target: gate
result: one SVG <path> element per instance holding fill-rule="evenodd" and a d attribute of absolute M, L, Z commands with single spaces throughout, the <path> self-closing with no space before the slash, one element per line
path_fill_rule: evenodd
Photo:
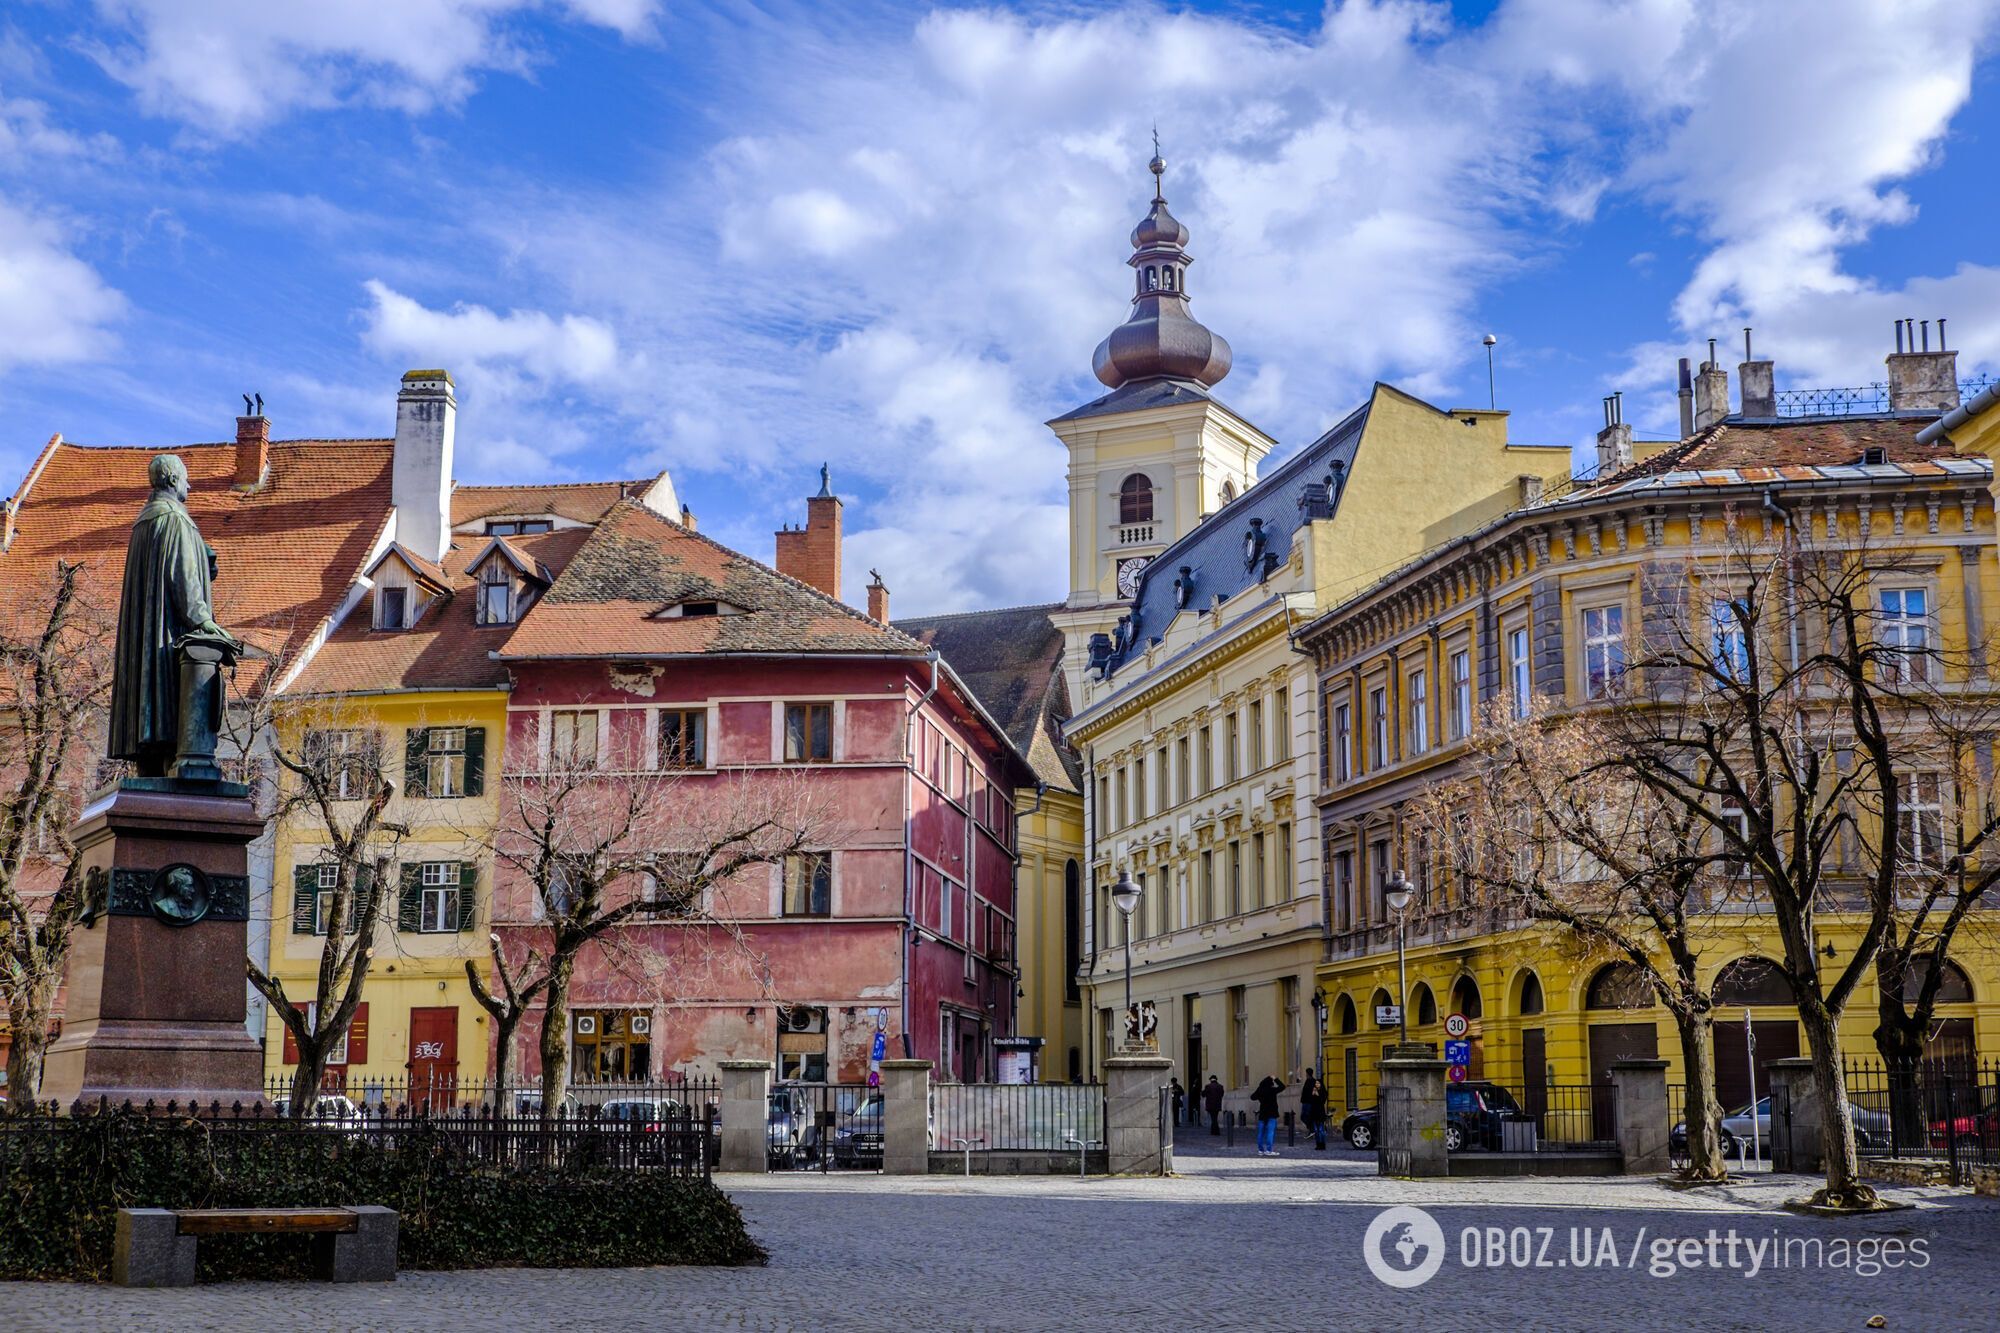
<path fill-rule="evenodd" d="M 775 1170 L 882 1170 L 883 1157 L 883 1099 L 880 1089 L 861 1083 L 787 1083 L 774 1085 L 772 1092 L 770 1169 Z"/>
<path fill-rule="evenodd" d="M 1378 1174 L 1382 1176 L 1409 1177 L 1413 1168 L 1413 1124 L 1410 1106 L 1410 1089 L 1403 1087 L 1384 1087 L 1379 1090 L 1376 1123 L 1378 1147 Z"/>

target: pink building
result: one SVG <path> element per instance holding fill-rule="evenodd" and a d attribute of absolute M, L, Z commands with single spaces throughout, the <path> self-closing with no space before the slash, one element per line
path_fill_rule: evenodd
<path fill-rule="evenodd" d="M 948 666 L 907 635 L 851 609 L 820 588 L 837 587 L 839 502 L 822 488 L 808 525 L 779 547 L 785 575 L 634 503 L 609 512 L 498 652 L 513 680 L 504 763 L 508 772 L 533 772 L 554 749 L 592 754 L 608 774 L 678 769 L 685 783 L 805 780 L 823 820 L 825 845 L 780 866 L 754 868 L 719 892 L 709 911 L 740 923 L 751 950 L 768 961 L 769 990 L 733 946 L 717 946 L 697 965 L 702 943 L 688 926 L 634 918 L 610 945 L 587 947 L 572 995 L 571 1046 L 575 1080 L 654 1077 L 686 1067 L 711 1072 L 719 1059 L 772 1059 L 781 1078 L 862 1081 L 878 1029 L 891 1057 L 908 1052 L 965 1081 L 993 1078 L 992 1039 L 1012 1035 L 1016 992 L 1013 789 L 1034 780 L 1024 760 Z M 531 888 L 499 878 L 494 925 L 512 957 L 545 936 Z M 528 1022 L 512 1065 L 527 1075 L 539 1072 L 538 1034 Z"/>

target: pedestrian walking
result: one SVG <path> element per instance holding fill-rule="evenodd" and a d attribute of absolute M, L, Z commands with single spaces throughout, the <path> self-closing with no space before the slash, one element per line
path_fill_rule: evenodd
<path fill-rule="evenodd" d="M 1173 1122 L 1177 1125 L 1184 1121 L 1184 1108 L 1186 1100 L 1186 1091 L 1179 1082 L 1177 1076 L 1169 1080 L 1172 1102 Z"/>
<path fill-rule="evenodd" d="M 1259 1156 L 1279 1156 L 1275 1146 L 1279 1114 L 1278 1097 L 1286 1088 L 1285 1084 L 1273 1076 L 1267 1076 L 1252 1094 L 1258 1116 L 1257 1139 Z"/>
<path fill-rule="evenodd" d="M 1314 1070 L 1308 1069 L 1301 1087 L 1300 1096 L 1301 1117 L 1314 1138 L 1316 1150 L 1322 1151 L 1326 1148 L 1327 1093 L 1326 1086 L 1316 1075 Z"/>
<path fill-rule="evenodd" d="M 1209 1118 L 1211 1135 L 1220 1135 L 1219 1120 L 1225 1096 L 1225 1090 L 1215 1075 L 1211 1074 L 1202 1092 L 1202 1105 Z"/>

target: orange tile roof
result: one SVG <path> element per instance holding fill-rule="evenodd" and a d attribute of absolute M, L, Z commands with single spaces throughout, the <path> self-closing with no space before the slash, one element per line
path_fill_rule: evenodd
<path fill-rule="evenodd" d="M 157 447 L 90 447 L 56 438 L 44 452 L 21 489 L 15 539 L 0 557 L 0 614 L 23 612 L 42 585 L 39 575 L 60 560 L 84 562 L 90 596 L 114 613 L 122 579 L 130 527 L 149 494 L 147 467 L 157 453 L 172 452 L 189 467 L 189 511 L 219 560 L 213 607 L 218 622 L 261 648 L 287 655 L 298 650 L 336 608 L 383 530 L 391 511 L 392 440 L 273 440 L 265 483 L 252 493 L 233 490 L 236 453 L 234 442 Z M 260 681 L 264 666 L 251 662 L 237 680 L 246 689 Z"/>
<path fill-rule="evenodd" d="M 467 567 L 488 546 L 490 539 L 480 534 L 458 534 L 443 563 L 443 573 L 452 594 L 432 600 L 415 626 L 402 631 L 375 630 L 367 606 L 357 607 L 331 635 L 302 674 L 286 691 L 289 696 L 430 689 L 501 689 L 507 684 L 507 669 L 488 655 L 506 643 L 511 627 L 477 625 L 475 585 Z M 591 534 L 586 527 L 508 538 L 508 543 L 534 567 L 559 572 Z"/>
<path fill-rule="evenodd" d="M 835 599 L 628 500 L 611 509 L 543 598 L 530 610 L 501 652 L 504 659 L 599 657 L 634 657 L 773 652 L 924 654 L 924 646 L 904 633 L 881 625 Z M 660 618 L 655 613 L 686 600 L 719 600 L 747 610 L 743 615 Z"/>
<path fill-rule="evenodd" d="M 1954 455 L 1952 446 L 1944 442 L 1932 446 L 1919 443 L 1915 437 L 1934 417 L 1873 416 L 1769 422 L 1724 421 L 1626 470 L 1584 484 L 1580 490 L 1674 472 L 1725 470 L 1811 469 L 1859 464 L 1867 448 L 1882 448 L 1886 464 L 1927 463 Z M 1802 480 L 1818 474 L 1810 471 L 1784 471 L 1782 476 Z"/>
<path fill-rule="evenodd" d="M 644 493 L 658 478 L 637 480 L 535 485 L 456 485 L 452 494 L 452 526 L 456 526 L 495 515 L 548 514 L 588 524 L 598 522 L 619 500 Z"/>

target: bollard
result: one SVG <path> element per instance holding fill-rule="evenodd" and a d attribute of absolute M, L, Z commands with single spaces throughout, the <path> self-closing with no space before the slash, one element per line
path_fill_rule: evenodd
<path fill-rule="evenodd" d="M 1284 1115 L 1288 1139 L 1288 1146 L 1296 1146 L 1297 1140 L 1294 1113 L 1287 1110 Z"/>
<path fill-rule="evenodd" d="M 1223 1114 L 1226 1124 L 1226 1146 L 1233 1148 L 1235 1135 L 1236 1117 L 1232 1112 L 1225 1110 Z"/>
<path fill-rule="evenodd" d="M 971 1146 L 976 1143 L 983 1145 L 986 1141 L 983 1135 L 968 1138 L 954 1137 L 952 1143 L 964 1152 L 964 1175 L 969 1178 L 970 1172 L 970 1156 Z"/>

